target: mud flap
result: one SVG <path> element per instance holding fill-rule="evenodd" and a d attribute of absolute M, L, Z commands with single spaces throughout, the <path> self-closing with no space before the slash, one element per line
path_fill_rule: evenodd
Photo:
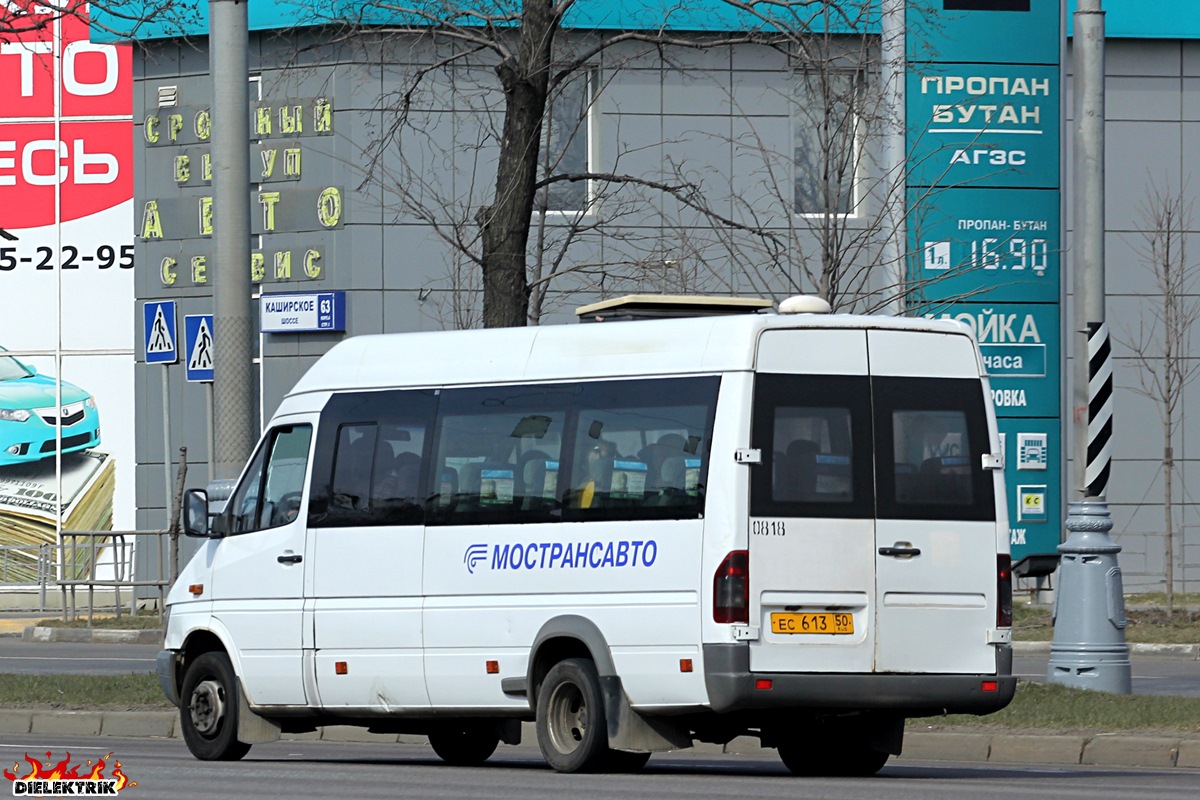
<path fill-rule="evenodd" d="M 522 737 L 522 722 L 518 719 L 506 719 L 498 722 L 497 727 L 497 734 L 501 742 L 508 745 L 520 745 Z"/>
<path fill-rule="evenodd" d="M 244 689 L 239 680 L 238 695 L 238 721 L 237 740 L 245 744 L 258 744 L 276 741 L 280 739 L 281 729 L 279 725 L 253 712 L 248 705 Z"/>
<path fill-rule="evenodd" d="M 658 752 L 691 748 L 692 740 L 689 732 L 667 718 L 658 717 L 650 718 L 643 716 L 632 709 L 625 694 L 619 676 L 601 676 L 600 681 L 604 701 L 607 724 L 609 748 L 616 750 L 638 752 Z"/>
<path fill-rule="evenodd" d="M 893 755 L 900 755 L 902 751 L 905 726 L 905 720 L 902 716 L 879 716 L 875 718 L 877 724 L 871 728 L 868 741 L 873 749 Z"/>

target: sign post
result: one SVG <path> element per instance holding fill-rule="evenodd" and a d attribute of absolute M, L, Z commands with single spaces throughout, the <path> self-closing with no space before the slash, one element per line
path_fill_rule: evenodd
<path fill-rule="evenodd" d="M 178 361 L 176 314 L 176 301 L 148 301 L 143 305 L 144 329 L 144 340 L 146 356 L 146 363 L 173 364 Z"/>
<path fill-rule="evenodd" d="M 149 301 L 143 305 L 144 331 L 144 341 L 147 364 L 163 364 L 161 388 L 163 408 L 164 486 L 164 508 L 167 529 L 171 527 L 172 493 L 170 423 L 169 366 L 178 362 L 176 301 Z M 170 558 L 175 562 L 176 538 L 172 537 Z"/>

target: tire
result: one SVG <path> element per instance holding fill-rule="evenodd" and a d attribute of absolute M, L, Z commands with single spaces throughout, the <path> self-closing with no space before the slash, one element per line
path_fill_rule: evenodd
<path fill-rule="evenodd" d="M 208 761 L 226 761 L 239 760 L 249 752 L 251 746 L 237 740 L 238 714 L 238 684 L 228 656 L 220 651 L 204 653 L 191 662 L 186 671 L 181 689 L 180 719 L 183 737 L 190 752 L 198 759 Z"/>
<path fill-rule="evenodd" d="M 431 747 L 442 761 L 455 766 L 476 766 L 485 762 L 496 751 L 500 739 L 488 730 L 474 726 L 461 728 L 447 728 L 431 732 L 428 737 Z"/>
<path fill-rule="evenodd" d="M 607 727 L 599 681 L 594 664 L 588 659 L 571 658 L 560 662 L 550 669 L 538 692 L 536 714 L 536 728 L 539 747 L 545 759 L 554 770 L 564 773 L 603 771 L 610 753 L 607 743 Z"/>
<path fill-rule="evenodd" d="M 652 754 L 648 752 L 632 752 L 609 750 L 604 760 L 602 771 L 612 773 L 636 773 L 641 771 L 649 760 Z"/>
<path fill-rule="evenodd" d="M 778 753 L 785 766 L 796 776 L 825 776 L 866 777 L 876 774 L 889 759 L 889 754 L 861 744 L 841 743 L 839 747 L 822 746 L 811 741 L 780 742 Z"/>

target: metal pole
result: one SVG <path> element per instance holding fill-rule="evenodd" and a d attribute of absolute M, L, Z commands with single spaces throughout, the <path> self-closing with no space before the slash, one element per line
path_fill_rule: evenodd
<path fill-rule="evenodd" d="M 253 336 L 250 269 L 249 90 L 248 56 L 249 46 L 247 0 L 210 0 L 209 56 L 213 88 L 213 131 L 212 136 L 214 216 L 214 358 L 213 449 L 209 460 L 216 478 L 236 478 L 256 442 L 256 416 L 253 404 Z"/>
<path fill-rule="evenodd" d="M 888 304 L 888 311 L 896 316 L 904 314 L 906 304 L 904 290 L 907 282 L 906 255 L 908 248 L 904 209 L 906 205 L 906 146 L 905 77 L 906 73 L 905 0 L 883 0 L 881 20 L 881 73 L 883 125 L 882 157 L 886 191 L 885 237 L 881 256 L 891 286 L 884 297 L 894 292 L 894 300 Z"/>
<path fill-rule="evenodd" d="M 1122 581 L 1116 555 L 1122 550 L 1107 536 L 1113 525 L 1106 498 L 1111 461 L 1112 405 L 1112 358 L 1105 315 L 1104 192 L 1104 57 L 1105 29 L 1100 0 L 1079 0 L 1074 17 L 1074 236 L 1073 255 L 1076 335 L 1073 376 L 1075 499 L 1071 504 L 1065 524 L 1070 536 L 1059 548 L 1061 563 L 1055 614 L 1055 628 L 1047 674 L 1049 682 L 1122 694 L 1131 694 L 1131 670 L 1124 630 L 1126 623 Z"/>
<path fill-rule="evenodd" d="M 164 517 L 166 521 L 163 528 L 169 528 L 171 524 L 173 485 L 171 470 L 170 413 L 170 402 L 168 368 L 165 364 L 162 373 L 163 430 L 164 442 Z M 158 537 L 157 551 L 159 575 L 162 569 L 162 552 L 161 537 Z M 136 597 L 136 589 L 130 592 Z M 150 553 L 146 553 L 147 561 Z"/>
<path fill-rule="evenodd" d="M 214 424 L 213 420 L 214 410 L 214 393 L 212 384 L 205 384 L 206 416 L 206 430 L 208 449 L 208 463 L 207 478 L 210 483 L 216 479 L 215 461 Z"/>

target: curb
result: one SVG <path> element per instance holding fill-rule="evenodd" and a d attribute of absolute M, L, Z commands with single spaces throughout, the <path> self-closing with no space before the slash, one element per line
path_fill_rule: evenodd
<path fill-rule="evenodd" d="M 1135 655 L 1200 660 L 1200 644 L 1128 643 L 1130 655 Z M 1051 653 L 1052 641 L 1014 641 L 1012 645 L 1013 653 L 1017 655 L 1043 655 Z"/>
<path fill-rule="evenodd" d="M 46 642 L 105 643 L 140 644 L 159 644 L 163 641 L 164 633 L 162 629 L 125 630 L 115 629 L 80 628 L 66 628 L 43 626 L 27 626 L 21 634 L 22 641 Z"/>
<path fill-rule="evenodd" d="M 967 733 L 906 730 L 903 754 L 898 761 L 934 761 L 1073 766 L 1156 767 L 1200 768 L 1200 738 L 1139 736 L 1122 736 L 1113 734 L 1073 735 L 998 733 Z M 52 711 L 0 709 L 0 735 L 12 734 L 100 736 L 181 739 L 176 711 Z M 304 734 L 283 734 L 283 741 L 317 741 L 356 743 L 427 745 L 427 737 L 405 734 L 372 734 L 362 728 L 334 725 Z M 698 755 L 774 756 L 774 748 L 763 748 L 754 737 L 740 737 L 724 745 L 699 743 L 691 750 Z M 533 723 L 523 723 L 521 749 L 537 750 Z"/>

